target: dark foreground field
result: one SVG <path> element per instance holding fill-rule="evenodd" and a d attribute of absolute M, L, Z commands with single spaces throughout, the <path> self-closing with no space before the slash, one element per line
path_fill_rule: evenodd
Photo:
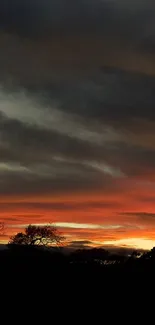
<path fill-rule="evenodd" d="M 37 313 L 36 317 L 39 318 L 40 308 L 49 308 L 52 313 L 57 311 L 50 309 L 54 306 L 60 310 L 66 306 L 71 309 L 72 304 L 80 314 L 83 307 L 86 313 L 86 306 L 88 302 L 88 315 L 93 311 L 89 306 L 92 304 L 101 305 L 101 308 L 110 308 L 104 306 L 119 306 L 119 309 L 123 308 L 124 303 L 128 309 L 127 302 L 129 299 L 131 305 L 130 308 L 135 307 L 137 302 L 142 300 L 146 303 L 151 297 L 151 292 L 154 292 L 155 272 L 155 267 L 154 250 L 139 257 L 135 253 L 131 256 L 122 256 L 112 255 L 103 250 L 80 251 L 69 254 L 63 254 L 59 249 L 53 252 L 31 247 L 20 247 L 16 246 L 0 252 L 0 265 L 1 287 L 1 296 L 6 296 L 8 307 L 21 304 L 26 314 L 26 306 L 30 304 Z M 113 314 L 111 309 L 109 318 Z M 108 309 L 105 313 L 109 313 Z"/>
<path fill-rule="evenodd" d="M 47 250 L 39 248 L 23 246 L 17 246 L 15 245 L 5 250 L 0 250 L 0 264 L 1 266 L 0 271 L 4 278 L 8 278 L 8 274 L 10 274 L 12 280 L 23 281 L 36 279 L 36 280 L 48 282 L 66 283 L 75 285 L 79 281 L 95 283 L 100 282 L 100 286 L 105 285 L 107 280 L 113 282 L 116 280 L 123 281 L 130 281 L 130 279 L 139 279 L 154 276 L 155 272 L 155 254 L 154 249 L 147 253 L 141 254 L 134 253 L 130 256 L 126 256 L 114 254 L 109 254 L 108 251 L 95 249 L 89 250 L 81 250 L 68 254 L 64 254 L 61 249 Z"/>

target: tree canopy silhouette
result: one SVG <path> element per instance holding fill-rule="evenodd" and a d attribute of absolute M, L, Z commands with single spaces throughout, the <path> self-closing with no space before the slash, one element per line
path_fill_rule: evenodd
<path fill-rule="evenodd" d="M 44 246 L 55 245 L 59 245 L 63 242 L 65 238 L 59 233 L 56 227 L 52 226 L 42 226 L 44 227 L 39 226 L 29 225 L 25 230 L 25 232 L 23 233 L 17 233 L 16 235 L 12 236 L 9 242 L 9 244 L 14 245 L 31 245 L 31 246 L 35 245 Z"/>

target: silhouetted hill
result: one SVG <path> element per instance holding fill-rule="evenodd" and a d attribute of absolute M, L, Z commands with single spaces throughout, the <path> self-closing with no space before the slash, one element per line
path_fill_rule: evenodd
<path fill-rule="evenodd" d="M 65 254 L 59 249 L 54 250 L 28 246 L 21 246 L 15 245 L 6 250 L 0 250 L 0 274 L 5 290 L 11 299 L 27 299 L 28 296 L 33 302 L 33 304 L 39 300 L 40 305 L 43 298 L 43 304 L 46 305 L 46 299 L 59 305 L 63 306 L 66 301 L 69 305 L 75 301 L 83 299 L 83 304 L 95 298 L 95 301 L 111 299 L 116 300 L 117 296 L 126 297 L 133 294 L 141 297 L 141 291 L 148 290 L 154 281 L 155 267 L 154 251 L 147 252 L 141 256 L 137 256 L 135 252 L 130 257 L 110 253 L 103 249 L 90 249 L 89 252 L 84 250 L 79 250 L 70 254 Z"/>
<path fill-rule="evenodd" d="M 70 275 L 72 274 L 76 275 L 80 272 L 87 273 L 95 272 L 96 278 L 100 275 L 113 273 L 114 276 L 117 273 L 125 273 L 130 272 L 134 273 L 141 272 L 139 273 L 149 272 L 155 269 L 155 248 L 148 252 L 140 253 L 134 251 L 132 254 L 119 254 L 108 251 L 102 248 L 98 249 L 97 248 L 89 249 L 80 249 L 66 254 L 64 248 L 43 248 L 35 246 L 14 245 L 10 245 L 5 249 L 0 249 L 0 254 L 1 272 L 5 273 L 8 269 L 11 273 L 20 274 L 29 273 L 31 276 L 31 272 L 50 275 L 54 272 L 58 273 L 66 270 Z"/>

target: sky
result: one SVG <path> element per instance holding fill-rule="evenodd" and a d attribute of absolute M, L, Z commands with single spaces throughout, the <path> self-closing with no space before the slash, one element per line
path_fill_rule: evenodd
<path fill-rule="evenodd" d="M 151 0 L 29 0 L 2 0 L 0 4 L 0 207 L 0 222 L 5 223 L 5 232 L 0 238 L 1 243 L 6 243 L 11 235 L 24 229 L 28 224 L 46 224 L 53 223 L 64 233 L 68 246 L 116 246 L 149 249 L 155 246 L 155 79 L 155 2 Z"/>

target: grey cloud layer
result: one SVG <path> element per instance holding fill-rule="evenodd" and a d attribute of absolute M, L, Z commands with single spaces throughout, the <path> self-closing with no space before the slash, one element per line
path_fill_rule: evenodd
<path fill-rule="evenodd" d="M 48 66 L 53 60 L 53 66 L 58 63 L 58 66 L 66 61 L 68 64 L 79 64 L 85 56 L 84 64 L 92 63 L 94 60 L 99 63 L 109 60 L 108 57 L 112 57 L 112 60 L 116 62 L 120 59 L 122 50 L 127 54 L 122 54 L 122 62 L 126 55 L 126 62 L 130 61 L 130 67 L 138 65 L 143 56 L 145 61 L 146 69 L 149 68 L 150 57 L 145 58 L 146 54 L 150 55 L 154 54 L 155 46 L 155 5 L 152 0 L 134 1 L 128 0 L 124 1 L 118 0 L 66 0 L 68 1 L 60 0 L 55 1 L 43 0 L 38 1 L 34 0 L 13 1 L 7 0 L 0 3 L 0 29 L 2 33 L 6 32 L 14 36 L 18 34 L 19 38 L 14 37 L 4 40 L 4 36 L 0 34 L 1 52 L 2 61 L 8 60 L 7 55 L 11 55 L 11 61 L 7 63 L 6 68 L 2 65 L 1 76 L 6 69 L 8 74 L 14 73 L 16 76 L 24 69 L 23 64 L 27 69 L 28 61 L 32 71 L 37 63 L 41 65 L 41 60 L 44 60 L 44 66 L 48 75 Z M 29 43 L 29 49 L 23 48 L 28 39 L 37 42 L 36 45 Z M 46 51 L 43 50 L 44 44 L 37 44 L 41 39 L 50 41 L 46 45 Z M 38 59 L 33 58 L 33 64 L 23 56 L 35 55 Z M 134 64 L 133 53 L 139 53 L 139 57 L 137 57 Z M 17 67 L 15 72 L 14 66 L 14 62 L 17 58 Z M 3 45 L 5 50 L 3 55 Z M 154 58 L 151 58 L 152 63 Z"/>
<path fill-rule="evenodd" d="M 125 92 L 124 95 L 124 110 L 127 110 L 128 114 L 121 116 L 118 109 L 118 118 L 116 122 L 112 114 L 112 110 L 105 109 L 103 103 L 102 112 L 102 119 L 97 108 L 98 97 L 94 90 L 94 98 L 96 98 L 96 111 L 94 106 L 94 118 L 89 112 L 88 105 L 85 111 L 80 110 L 75 112 L 68 108 L 67 110 L 63 109 L 64 99 L 60 94 L 58 108 L 52 107 L 51 100 L 45 102 L 37 99 L 36 94 L 32 96 L 26 91 L 24 95 L 20 92 L 14 93 L 7 92 L 1 89 L 0 118 L 0 147 L 1 151 L 0 162 L 0 169 L 1 179 L 0 186 L 2 192 L 10 192 L 14 190 L 18 192 L 29 191 L 35 192 L 74 189 L 102 188 L 106 190 L 116 189 L 114 183 L 116 178 L 121 178 L 129 176 L 140 176 L 154 170 L 155 153 L 154 130 L 154 120 L 150 121 L 150 115 L 146 121 L 147 114 L 141 116 L 141 108 L 135 112 L 140 113 L 134 116 L 133 111 L 128 111 L 128 97 L 125 104 Z M 110 90 L 106 99 L 110 108 L 112 99 Z M 150 148 L 150 143 L 144 142 L 147 135 L 152 139 L 152 145 Z M 91 93 L 87 92 L 87 100 L 92 94 L 93 87 L 89 88 Z M 70 104 L 74 105 L 74 96 L 72 95 Z M 134 96 L 133 85 L 129 89 Z M 113 78 L 110 73 L 106 78 Z M 131 103 L 134 109 L 134 98 Z M 117 111 L 117 105 L 112 108 Z M 138 122 L 138 127 L 135 132 L 135 127 Z M 141 79 L 138 85 L 141 88 Z M 115 76 L 119 81 L 120 76 Z M 145 134 L 143 129 L 146 124 Z M 79 92 L 79 84 L 76 91 Z M 140 121 L 143 116 L 142 125 Z M 134 124 L 135 116 L 137 120 Z M 67 107 L 67 99 L 65 104 Z M 152 101 L 154 100 L 153 94 Z"/>
<path fill-rule="evenodd" d="M 100 33 L 106 37 L 112 34 L 112 35 L 122 36 L 124 39 L 141 40 L 142 33 L 146 39 L 153 36 L 154 30 L 154 16 L 153 11 L 155 8 L 153 1 L 144 0 L 143 2 L 127 0 L 127 1 L 114 0 L 110 1 L 104 0 L 75 0 L 74 2 L 70 0 L 65 1 L 61 0 L 53 1 L 45 0 L 38 1 L 34 0 L 22 0 L 24 1 L 15 0 L 12 4 L 12 0 L 8 0 L 7 2 L 1 2 L 1 27 L 14 31 L 22 35 L 34 36 L 41 36 L 47 33 L 51 36 L 60 30 L 69 34 L 77 32 L 87 32 Z"/>
<path fill-rule="evenodd" d="M 154 173 L 155 155 L 155 77 L 114 68 L 107 68 L 107 57 L 111 57 L 111 65 L 117 66 L 117 60 L 123 61 L 124 49 L 136 53 L 141 51 L 145 58 L 146 71 L 150 62 L 151 69 L 155 69 L 154 58 L 148 54 L 154 53 L 155 13 L 155 5 L 153 1 L 124 1 L 120 0 L 104 1 L 99 0 L 63 1 L 38 1 L 32 0 L 14 1 L 8 0 L 0 4 L 0 11 L 2 16 L 0 20 L 0 43 L 1 47 L 0 60 L 1 79 L 0 100 L 0 193 L 44 192 L 101 188 L 106 191 L 117 191 L 116 179 L 120 181 L 131 176 L 151 179 Z M 83 63 L 88 61 L 87 71 L 83 69 Z M 136 59 L 138 64 L 141 58 L 140 54 Z M 118 56 L 117 47 L 122 54 Z"/>

